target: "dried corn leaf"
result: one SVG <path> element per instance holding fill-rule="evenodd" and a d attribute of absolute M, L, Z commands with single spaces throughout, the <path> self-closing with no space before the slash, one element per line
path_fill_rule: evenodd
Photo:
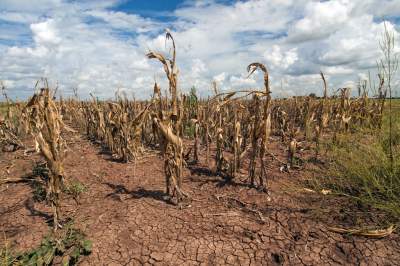
<path fill-rule="evenodd" d="M 348 234 L 362 236 L 374 238 L 381 238 L 386 237 L 393 233 L 396 229 L 397 228 L 393 225 L 392 225 L 385 229 L 368 230 L 362 229 L 349 229 L 334 227 L 328 227 L 328 231 L 329 230 L 333 232 L 344 234 Z"/>

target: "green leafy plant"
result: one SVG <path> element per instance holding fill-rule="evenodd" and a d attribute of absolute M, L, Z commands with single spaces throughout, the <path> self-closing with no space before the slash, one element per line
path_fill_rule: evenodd
<path fill-rule="evenodd" d="M 64 191 L 66 193 L 72 196 L 77 203 L 79 203 L 79 198 L 81 194 L 87 191 L 87 187 L 82 183 L 78 180 L 74 179 L 76 180 L 72 180 L 70 183 L 65 186 Z"/>
<path fill-rule="evenodd" d="M 38 177 L 41 179 L 37 180 L 33 180 L 31 184 L 31 186 L 33 190 L 33 199 L 38 202 L 41 202 L 46 200 L 46 189 L 45 185 L 47 181 L 49 178 L 49 170 L 47 167 L 46 163 L 37 163 L 33 168 L 32 172 L 32 176 L 34 177 Z"/>
<path fill-rule="evenodd" d="M 60 264 L 65 266 L 77 264 L 81 256 L 90 255 L 92 248 L 92 242 L 86 238 L 86 236 L 78 229 L 73 228 L 71 224 L 67 224 L 63 230 L 59 230 L 56 234 L 52 233 L 44 238 L 40 246 L 30 251 L 20 254 L 12 255 L 7 244 L 0 252 L 0 260 L 3 266 L 30 265 L 47 265 Z"/>

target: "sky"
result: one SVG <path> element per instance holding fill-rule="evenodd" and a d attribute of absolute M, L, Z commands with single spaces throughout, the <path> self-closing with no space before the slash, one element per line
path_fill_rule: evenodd
<path fill-rule="evenodd" d="M 271 88 L 274 97 L 283 97 L 313 93 L 320 95 L 322 91 L 322 83 L 319 72 L 324 71 L 331 92 L 341 87 L 351 87 L 355 92 L 359 81 L 369 78 L 376 80 L 376 63 L 382 55 L 379 46 L 385 21 L 388 29 L 394 33 L 396 43 L 395 52 L 400 51 L 400 0 L 342 0 L 322 1 L 300 0 L 250 0 L 246 1 L 214 0 L 195 1 L 169 0 L 80 0 L 0 0 L 0 79 L 6 87 L 9 95 L 14 98 L 25 99 L 33 94 L 36 81 L 45 76 L 53 88 L 58 86 L 58 91 L 65 97 L 71 96 L 76 87 L 81 98 L 85 98 L 91 93 L 100 98 L 106 99 L 114 97 L 116 91 L 124 91 L 128 96 L 143 99 L 151 97 L 154 81 L 158 82 L 164 90 L 168 85 L 161 63 L 155 60 L 149 60 L 144 55 L 150 51 L 162 52 L 168 57 L 171 53 L 171 43 L 165 41 L 165 29 L 169 29 L 174 37 L 177 47 L 177 64 L 179 71 L 178 88 L 187 93 L 193 85 L 202 98 L 212 94 L 211 83 L 216 80 L 219 89 L 225 91 L 262 87 L 262 77 L 260 73 L 247 78 L 246 66 L 254 61 L 265 64 L 270 74 Z"/>

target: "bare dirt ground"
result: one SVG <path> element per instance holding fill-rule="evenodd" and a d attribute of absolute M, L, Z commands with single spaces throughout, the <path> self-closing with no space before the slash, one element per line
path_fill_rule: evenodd
<path fill-rule="evenodd" d="M 356 209 L 344 208 L 342 202 L 317 193 L 308 193 L 300 190 L 301 184 L 311 173 L 310 169 L 293 170 L 289 173 L 279 171 L 280 163 L 272 158 L 268 158 L 268 171 L 270 175 L 270 196 L 245 186 L 246 164 L 243 168 L 243 177 L 227 185 L 205 167 L 204 150 L 201 155 L 201 163 L 191 166 L 185 171 L 183 188 L 194 199 L 180 208 L 164 201 L 164 183 L 163 162 L 156 152 L 150 152 L 135 164 L 117 162 L 97 145 L 78 135 L 68 136 L 69 148 L 65 162 L 66 179 L 75 178 L 87 186 L 87 191 L 82 194 L 78 205 L 71 197 L 65 196 L 62 202 L 62 217 L 72 217 L 76 226 L 82 229 L 93 242 L 93 253 L 81 260 L 81 265 L 295 265 L 400 265 L 400 236 L 396 233 L 382 239 L 376 239 L 338 234 L 328 230 L 328 226 L 353 226 Z M 51 210 L 45 203 L 33 201 L 32 188 L 28 183 L 12 183 L 0 186 L 0 229 L 16 251 L 26 250 L 37 246 L 50 229 L 46 221 L 51 220 Z M 41 160 L 39 155 L 24 156 L 23 151 L 0 154 L 0 174 L 10 177 L 18 177 L 30 174 L 36 162 Z M 284 148 L 275 142 L 272 146 L 274 152 L 282 161 L 285 157 Z"/>

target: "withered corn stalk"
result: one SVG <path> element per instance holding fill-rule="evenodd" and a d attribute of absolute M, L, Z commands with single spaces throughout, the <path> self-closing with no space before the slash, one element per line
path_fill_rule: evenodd
<path fill-rule="evenodd" d="M 2 81 L 0 84 L 1 84 L 1 90 L 4 98 L 5 98 L 7 106 L 6 119 L 8 121 L 10 121 L 12 118 L 11 101 L 8 97 L 7 93 L 6 92 L 6 88 Z M 10 126 L 9 124 L 8 126 Z"/>
<path fill-rule="evenodd" d="M 314 129 L 315 129 L 315 141 L 316 147 L 315 152 L 315 156 L 317 159 L 319 154 L 320 148 L 320 143 L 324 130 L 327 126 L 327 124 L 329 121 L 329 114 L 327 110 L 328 106 L 327 105 L 328 98 L 327 87 L 327 83 L 324 75 L 323 72 L 320 72 L 321 77 L 323 82 L 324 88 L 323 98 L 320 102 L 318 108 L 317 106 L 316 118 L 317 122 Z"/>
<path fill-rule="evenodd" d="M 256 157 L 259 156 L 260 166 L 259 181 L 258 188 L 263 191 L 267 192 L 267 175 L 265 166 L 264 157 L 266 151 L 271 129 L 271 93 L 269 85 L 269 79 L 268 72 L 266 68 L 263 64 L 259 63 L 251 63 L 247 68 L 250 77 L 258 68 L 264 73 L 264 82 L 265 92 L 262 94 L 265 98 L 263 106 L 262 121 L 261 123 L 257 123 L 256 118 L 253 128 L 254 132 L 252 135 L 252 150 L 251 159 L 249 167 L 250 183 L 251 186 L 257 187 L 255 180 L 255 171 Z M 260 104 L 259 100 L 255 97 L 256 104 Z"/>
<path fill-rule="evenodd" d="M 103 102 L 99 101 L 92 95 L 92 102 L 82 102 L 81 106 L 75 106 L 72 108 L 78 108 L 83 110 L 83 122 L 77 123 L 84 126 L 86 135 L 92 140 L 100 142 L 103 146 L 107 148 L 123 162 L 128 162 L 137 159 L 143 150 L 142 144 L 147 140 L 143 138 L 145 127 L 148 117 L 150 104 L 146 103 L 137 103 L 121 97 L 117 95 L 116 101 Z M 78 111 L 69 110 L 67 112 L 76 113 Z"/>
<path fill-rule="evenodd" d="M 214 108 L 213 116 L 214 122 L 209 121 L 206 126 L 206 138 L 208 138 L 209 126 L 210 125 L 215 128 L 216 148 L 217 148 L 215 156 L 216 172 L 224 178 L 226 182 L 231 182 L 236 176 L 240 169 L 240 162 L 245 154 L 246 149 L 246 145 L 244 145 L 242 136 L 243 130 L 241 126 L 240 118 L 242 117 L 243 107 L 237 101 L 242 97 L 233 98 L 233 96 L 241 92 L 228 92 L 223 99 L 219 98 L 226 93 L 218 94 L 213 98 L 211 108 Z M 206 142 L 207 146 L 207 157 L 209 152 L 209 143 Z"/>
<path fill-rule="evenodd" d="M 296 133 L 297 133 L 294 128 L 291 128 L 290 131 L 289 136 L 290 141 L 288 147 L 288 165 L 291 167 L 293 167 L 296 150 L 297 150 L 298 142 L 296 138 Z"/>
<path fill-rule="evenodd" d="M 156 83 L 154 89 L 153 106 L 157 109 L 153 112 L 153 116 L 152 120 L 159 133 L 159 142 L 163 157 L 164 157 L 164 168 L 166 179 L 166 194 L 171 197 L 176 197 L 176 202 L 179 203 L 183 198 L 188 196 L 182 189 L 183 154 L 183 144 L 180 135 L 182 131 L 182 123 L 181 119 L 182 115 L 182 104 L 179 104 L 177 89 L 177 81 L 178 71 L 176 65 L 176 54 L 175 43 L 171 33 L 167 31 L 166 34 L 166 39 L 171 40 L 173 47 L 173 52 L 172 59 L 168 59 L 161 54 L 156 52 L 149 52 L 146 56 L 150 59 L 158 59 L 162 64 L 169 83 L 169 90 L 171 97 L 170 105 L 165 116 L 163 112 L 162 105 L 161 91 Z M 178 113 L 178 103 L 180 107 Z"/>
<path fill-rule="evenodd" d="M 60 195 L 63 184 L 64 172 L 63 163 L 65 143 L 61 136 L 61 130 L 65 127 L 59 110 L 56 104 L 53 100 L 53 96 L 49 88 L 43 88 L 30 99 L 26 106 L 24 111 L 28 119 L 28 130 L 33 136 L 39 148 L 41 153 L 45 159 L 50 172 L 47 182 L 47 198 L 51 204 L 53 212 L 53 225 L 55 230 L 60 227 Z"/>
<path fill-rule="evenodd" d="M 3 96 L 5 98 L 7 107 L 6 116 L 3 118 L 0 112 L 0 146 L 1 150 L 6 151 L 14 151 L 21 148 L 25 147 L 20 139 L 20 135 L 21 131 L 19 126 L 20 124 L 18 117 L 18 114 L 13 113 L 11 106 L 13 105 L 7 94 L 6 89 L 3 83 L 0 83 Z M 15 104 L 15 110 L 20 111 L 18 108 L 19 105 Z"/>
<path fill-rule="evenodd" d="M 387 92 L 384 88 L 384 76 L 380 74 L 378 74 L 379 81 L 378 94 L 378 100 L 377 102 L 373 102 L 375 108 L 374 109 L 371 113 L 373 117 L 372 116 L 373 121 L 373 125 L 377 128 L 381 129 L 382 128 L 383 114 Z"/>
<path fill-rule="evenodd" d="M 2 118 L 0 114 L 0 148 L 4 151 L 14 151 L 21 148 L 25 148 L 22 142 L 18 136 L 14 132 L 10 127 L 8 122 L 7 120 Z"/>

